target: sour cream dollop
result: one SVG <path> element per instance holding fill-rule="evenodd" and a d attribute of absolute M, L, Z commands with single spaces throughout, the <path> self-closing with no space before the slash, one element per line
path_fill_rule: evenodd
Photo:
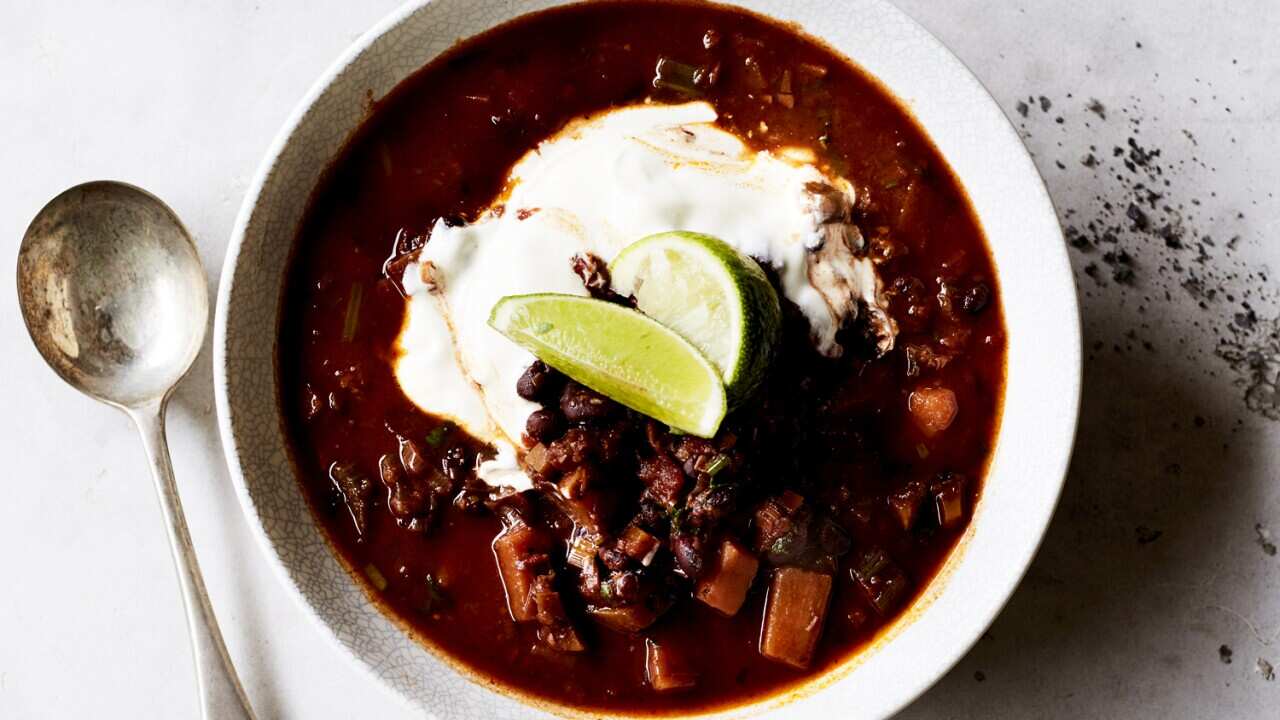
<path fill-rule="evenodd" d="M 812 152 L 801 149 L 754 153 L 737 136 L 714 125 L 717 112 L 705 101 L 680 105 L 639 105 L 616 109 L 569 125 L 522 158 L 510 171 L 504 194 L 473 224 L 451 227 L 439 221 L 431 230 L 430 240 L 404 274 L 408 317 L 399 337 L 394 373 L 405 395 L 425 412 L 450 419 L 473 436 L 496 447 L 496 457 L 479 465 L 478 474 L 488 484 L 522 490 L 531 486 L 516 459 L 526 421 L 537 406 L 516 394 L 516 381 L 535 358 L 486 324 L 493 305 L 504 295 L 539 292 L 587 294 L 572 268 L 572 257 L 587 252 L 609 261 L 626 245 L 652 233 L 683 229 L 714 235 L 776 270 L 785 294 L 808 318 L 815 348 L 831 356 L 840 354 L 835 333 L 864 308 L 884 325 L 880 344 L 892 346 L 893 334 L 872 263 L 860 254 L 862 238 L 850 216 L 855 194 L 846 179 L 826 175 L 815 167 Z"/>

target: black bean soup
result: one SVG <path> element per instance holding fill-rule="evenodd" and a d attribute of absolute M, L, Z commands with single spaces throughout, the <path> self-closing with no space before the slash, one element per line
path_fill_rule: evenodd
<path fill-rule="evenodd" d="M 923 131 L 886 90 L 842 57 L 794 30 L 739 10 L 704 3 L 629 0 L 590 2 L 533 14 L 466 41 L 423 68 L 377 104 L 317 189 L 296 241 L 279 344 L 281 400 L 299 478 L 335 549 L 384 607 L 424 641 L 494 684 L 554 702 L 591 710 L 657 714 L 711 709 L 772 695 L 838 665 L 899 616 L 929 583 L 970 522 L 999 423 L 1006 345 L 996 278 L 981 230 L 958 181 Z M 535 362 L 517 390 L 545 407 L 530 422 L 523 456 L 537 487 L 523 494 L 494 492 L 474 477 L 475 462 L 492 452 L 454 427 L 417 409 L 401 392 L 390 369 L 406 308 L 396 277 L 438 218 L 468 222 L 500 193 L 507 170 L 526 152 L 572 119 L 648 99 L 659 103 L 705 99 L 719 111 L 719 123 L 762 151 L 788 145 L 812 148 L 823 171 L 848 178 L 857 190 L 856 220 L 885 287 L 899 332 L 894 350 L 878 357 L 863 327 L 842 331 L 843 357 L 829 360 L 813 351 L 805 318 L 784 298 L 783 341 L 758 394 L 730 413 L 713 440 L 678 435 Z M 654 84 L 658 61 L 676 72 Z"/>

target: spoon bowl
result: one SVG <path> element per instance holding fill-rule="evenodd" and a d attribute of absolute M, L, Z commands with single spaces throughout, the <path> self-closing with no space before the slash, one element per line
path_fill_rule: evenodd
<path fill-rule="evenodd" d="M 74 186 L 49 202 L 31 223 L 20 246 L 18 272 L 19 305 L 32 338 L 45 360 L 66 382 L 99 400 L 122 407 L 136 407 L 162 398 L 187 371 L 201 348 L 208 321 L 208 298 L 204 271 L 190 236 L 176 215 L 161 200 L 139 188 L 124 183 L 101 181 Z"/>

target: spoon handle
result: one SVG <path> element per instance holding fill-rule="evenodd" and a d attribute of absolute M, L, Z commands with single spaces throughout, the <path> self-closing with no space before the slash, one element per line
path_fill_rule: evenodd
<path fill-rule="evenodd" d="M 165 433 L 164 416 L 167 399 L 128 411 L 139 431 L 152 468 L 153 475 L 168 531 L 172 552 L 177 568 L 193 646 L 203 720 L 255 720 L 250 704 L 236 674 L 225 646 L 201 575 L 176 486 Z"/>

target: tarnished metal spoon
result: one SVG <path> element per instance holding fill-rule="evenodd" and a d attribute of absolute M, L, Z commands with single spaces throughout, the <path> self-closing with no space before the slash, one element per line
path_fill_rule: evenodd
<path fill-rule="evenodd" d="M 31 338 L 49 365 L 70 385 L 96 399 L 122 409 L 132 418 L 142 437 L 167 525 L 193 643 L 204 720 L 253 719 L 253 713 L 227 653 L 201 576 L 175 484 L 164 428 L 164 411 L 173 388 L 186 373 L 200 350 L 208 322 L 208 298 L 204 271 L 191 238 L 175 214 L 159 198 L 129 184 L 93 181 L 67 190 L 44 207 L 30 225 L 20 246 L 17 279 L 20 308 Z"/>

